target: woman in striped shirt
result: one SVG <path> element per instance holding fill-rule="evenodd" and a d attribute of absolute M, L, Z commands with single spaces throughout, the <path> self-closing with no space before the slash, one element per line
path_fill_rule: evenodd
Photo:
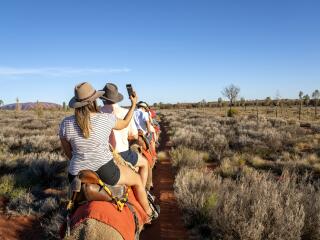
<path fill-rule="evenodd" d="M 157 213 L 150 208 L 147 198 L 146 192 L 139 175 L 126 166 L 116 165 L 113 160 L 113 155 L 109 148 L 109 139 L 112 129 L 121 130 L 127 127 L 133 115 L 134 110 L 136 106 L 137 98 L 135 93 L 130 98 L 132 104 L 127 114 L 124 119 L 117 119 L 114 114 L 104 113 L 100 113 L 97 106 L 96 99 L 103 95 L 105 91 L 97 91 L 88 83 L 81 83 L 75 87 L 75 96 L 69 101 L 69 106 L 75 109 L 75 114 L 64 119 L 61 124 L 59 134 L 64 152 L 70 161 L 68 171 L 68 176 L 70 181 L 82 170 L 88 169 L 96 172 L 99 176 L 106 184 L 113 185 L 117 184 L 131 186 L 137 199 L 148 215 L 153 219 L 157 217 Z"/>

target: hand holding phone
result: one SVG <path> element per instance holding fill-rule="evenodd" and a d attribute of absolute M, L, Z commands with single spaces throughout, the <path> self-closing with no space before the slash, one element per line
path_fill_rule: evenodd
<path fill-rule="evenodd" d="M 126 84 L 126 86 L 129 97 L 130 99 L 130 95 L 131 97 L 133 94 L 133 89 L 131 84 Z"/>
<path fill-rule="evenodd" d="M 137 102 L 137 95 L 133 89 L 131 84 L 127 84 L 126 87 L 128 92 L 129 98 L 134 106 Z"/>

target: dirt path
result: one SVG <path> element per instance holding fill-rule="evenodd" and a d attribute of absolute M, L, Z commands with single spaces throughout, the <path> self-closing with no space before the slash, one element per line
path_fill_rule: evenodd
<path fill-rule="evenodd" d="M 188 239 L 187 231 L 183 224 L 183 222 L 181 218 L 182 214 L 178 208 L 176 200 L 174 194 L 173 189 L 174 179 L 175 173 L 172 167 L 168 155 L 166 153 L 167 157 L 158 162 L 153 172 L 154 186 L 153 192 L 160 203 L 161 211 L 159 219 L 145 229 L 141 234 L 140 239 L 143 240 L 156 240 L 160 239 L 162 240 L 166 239 L 170 240 L 175 239 L 179 240 L 182 239 Z M 166 133 L 166 125 L 164 121 L 161 127 L 162 127 L 161 141 L 160 144 L 159 151 L 167 152 L 169 150 L 168 143 L 168 137 Z"/>

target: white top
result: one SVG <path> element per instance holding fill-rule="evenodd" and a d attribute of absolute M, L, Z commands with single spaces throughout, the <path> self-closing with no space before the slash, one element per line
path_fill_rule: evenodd
<path fill-rule="evenodd" d="M 112 114 L 104 113 L 97 113 L 90 116 L 91 120 L 91 130 L 89 138 L 84 138 L 82 132 L 77 123 L 74 115 L 67 117 L 61 122 L 59 134 L 60 138 L 65 138 L 71 144 L 72 150 L 72 158 L 70 161 L 68 170 L 70 174 L 77 175 L 79 171 L 87 169 L 91 170 L 96 171 L 103 165 L 107 163 L 114 158 L 109 148 L 109 137 L 112 130 L 116 123 L 116 116 Z"/>
<path fill-rule="evenodd" d="M 125 128 L 121 130 L 113 130 L 116 144 L 116 148 L 115 148 L 117 152 L 123 152 L 129 150 L 129 147 L 128 136 L 133 136 L 138 135 L 138 130 L 136 126 L 133 118 L 132 118 L 128 126 Z M 100 110 L 105 113 L 112 113 L 119 119 L 124 119 L 129 110 L 121 107 L 117 104 L 112 104 L 114 105 L 107 105 L 103 106 Z"/>
<path fill-rule="evenodd" d="M 136 109 L 134 113 L 134 119 L 136 126 L 138 130 L 142 130 L 145 135 L 147 132 L 147 121 L 149 121 L 149 114 L 140 109 Z"/>

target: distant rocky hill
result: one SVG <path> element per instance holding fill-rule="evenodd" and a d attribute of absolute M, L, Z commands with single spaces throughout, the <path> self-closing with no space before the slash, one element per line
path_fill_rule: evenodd
<path fill-rule="evenodd" d="M 62 107 L 61 105 L 53 103 L 45 102 L 28 102 L 26 103 L 19 103 L 21 108 L 21 110 L 29 110 L 36 109 L 39 105 L 41 108 L 42 109 L 47 109 L 45 110 L 52 109 L 61 109 Z M 1 109 L 10 110 L 15 110 L 16 108 L 16 104 L 14 103 L 12 104 L 8 104 L 1 107 Z"/>

